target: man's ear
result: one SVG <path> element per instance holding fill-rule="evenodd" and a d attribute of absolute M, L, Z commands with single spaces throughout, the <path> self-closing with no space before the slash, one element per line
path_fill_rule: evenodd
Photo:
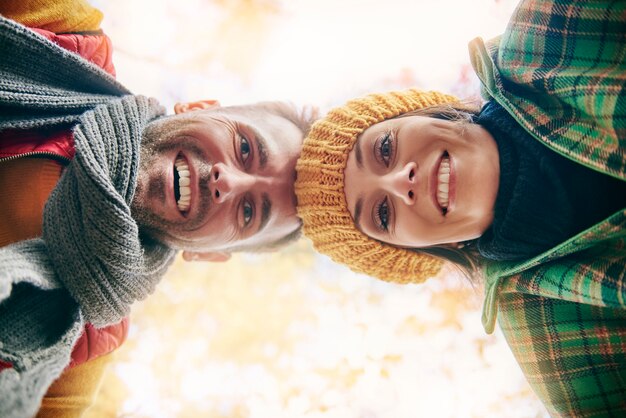
<path fill-rule="evenodd" d="M 183 259 L 186 261 L 198 261 L 221 262 L 225 262 L 231 258 L 231 253 L 225 252 L 201 252 L 183 251 Z"/>
<path fill-rule="evenodd" d="M 199 110 L 212 109 L 221 107 L 219 101 L 215 100 L 202 100 L 198 101 L 184 103 L 175 103 L 174 110 L 176 114 L 184 113 L 186 112 Z"/>

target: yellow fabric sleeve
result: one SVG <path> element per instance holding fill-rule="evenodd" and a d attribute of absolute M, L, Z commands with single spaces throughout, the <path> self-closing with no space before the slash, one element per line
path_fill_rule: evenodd
<path fill-rule="evenodd" d="M 93 404 L 101 382 L 105 367 L 109 361 L 114 357 L 111 353 L 86 362 L 80 365 L 65 371 L 50 387 L 46 395 L 43 399 L 41 407 L 36 417 L 39 418 L 78 418 Z"/>
<path fill-rule="evenodd" d="M 86 0 L 2 0 L 0 3 L 0 14 L 6 17 L 29 27 L 43 29 L 56 33 L 93 31 L 100 29 L 100 25 L 103 15 L 99 10 L 93 7 Z"/>
<path fill-rule="evenodd" d="M 3 197 L 0 201 L 0 247 L 23 240 L 37 237 L 42 234 L 43 209 L 46 201 L 60 178 L 63 167 L 60 163 L 50 159 L 38 158 L 20 158 L 0 163 L 0 189 Z"/>

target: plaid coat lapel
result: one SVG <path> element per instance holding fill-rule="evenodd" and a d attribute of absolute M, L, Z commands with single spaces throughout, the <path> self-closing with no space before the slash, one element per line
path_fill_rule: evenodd
<path fill-rule="evenodd" d="M 626 1 L 546 1 L 523 1 L 516 10 L 504 35 L 485 44 L 479 37 L 470 43 L 472 63 L 488 96 L 495 98 L 529 133 L 555 151 L 588 167 L 622 179 L 626 178 L 626 56 Z"/>
<path fill-rule="evenodd" d="M 520 292 L 581 303 L 626 309 L 626 208 L 602 222 L 575 236 L 558 246 L 532 259 L 522 263 L 508 262 L 493 263 L 486 268 L 485 282 L 486 295 L 482 317 L 483 325 L 488 333 L 494 332 L 498 306 L 498 298 L 502 293 Z"/>

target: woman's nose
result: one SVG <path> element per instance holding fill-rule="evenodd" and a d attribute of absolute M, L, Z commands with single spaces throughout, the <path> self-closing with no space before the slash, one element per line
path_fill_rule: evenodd
<path fill-rule="evenodd" d="M 211 170 L 209 187 L 213 196 L 213 200 L 218 203 L 223 203 L 250 190 L 254 185 L 254 177 L 235 168 L 222 163 L 216 163 Z"/>
<path fill-rule="evenodd" d="M 417 165 L 413 162 L 411 162 L 398 169 L 385 175 L 384 180 L 385 183 L 383 187 L 390 193 L 403 201 L 408 205 L 413 205 L 416 200 L 416 175 Z"/>

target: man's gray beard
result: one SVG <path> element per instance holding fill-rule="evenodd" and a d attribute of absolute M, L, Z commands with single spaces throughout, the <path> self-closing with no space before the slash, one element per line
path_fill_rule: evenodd
<path fill-rule="evenodd" d="M 139 164 L 139 175 L 151 166 L 157 154 L 181 147 L 179 143 L 168 141 L 176 136 L 179 131 L 189 123 L 187 120 L 179 119 L 174 115 L 170 115 L 151 122 L 146 127 L 143 132 Z M 173 240 L 165 230 L 166 226 L 175 229 L 179 226 L 165 221 L 151 211 L 139 196 L 148 196 L 151 192 L 140 190 L 143 186 L 142 182 L 137 182 L 137 187 L 131 205 L 131 214 L 138 224 L 140 230 L 140 234 L 156 240 L 175 249 L 183 249 L 184 243 Z M 207 163 L 197 168 L 200 180 L 199 196 L 211 196 L 208 187 L 211 165 Z M 207 211 L 210 203 L 210 198 L 200 201 L 200 212 Z M 192 221 L 185 224 L 185 229 L 194 229 L 199 222 Z M 151 183 L 150 187 L 154 187 Z"/>
<path fill-rule="evenodd" d="M 150 122 L 145 128 L 142 134 L 142 139 L 140 151 L 139 168 L 139 177 L 151 165 L 155 156 L 159 153 L 175 147 L 173 146 L 160 146 L 163 141 L 171 137 L 179 127 L 183 126 L 184 121 L 179 121 L 172 119 L 175 115 L 166 116 Z M 166 244 L 163 239 L 162 226 L 163 222 L 149 210 L 145 206 L 144 202 L 140 200 L 140 196 L 148 195 L 142 190 L 143 184 L 138 181 L 131 205 L 131 214 L 138 224 L 141 235 L 146 235 L 158 241 Z"/>

